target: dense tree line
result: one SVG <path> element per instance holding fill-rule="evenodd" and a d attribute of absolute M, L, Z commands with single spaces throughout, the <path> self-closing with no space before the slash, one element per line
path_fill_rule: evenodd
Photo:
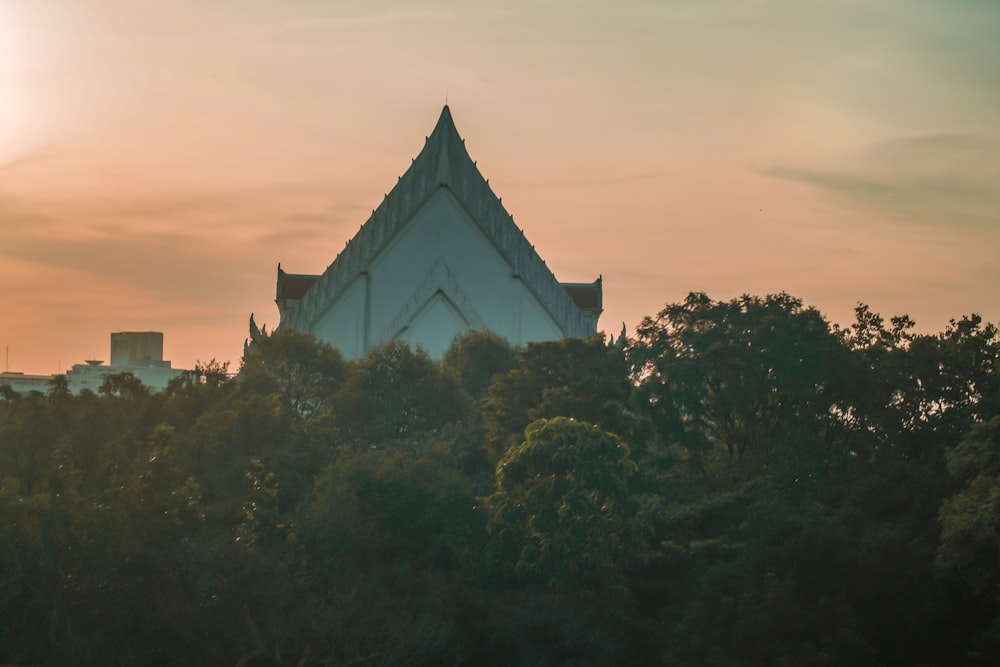
<path fill-rule="evenodd" d="M 859 305 L 856 324 L 841 330 L 788 294 L 719 301 L 694 294 L 642 322 L 634 337 L 608 346 L 601 337 L 512 347 L 496 335 L 473 331 L 457 338 L 439 363 L 399 342 L 386 343 L 355 362 L 309 336 L 282 329 L 251 344 L 235 377 L 225 364 L 203 363 L 154 394 L 130 375 L 110 376 L 97 393 L 70 394 L 63 378 L 55 378 L 47 394 L 0 393 L 0 663 L 87 665 L 584 665 L 1000 665 L 1000 334 L 976 315 L 954 321 L 939 335 L 917 334 L 908 317 L 885 319 Z"/>

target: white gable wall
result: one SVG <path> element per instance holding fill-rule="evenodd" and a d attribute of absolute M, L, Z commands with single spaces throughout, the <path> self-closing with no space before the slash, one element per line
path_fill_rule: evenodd
<path fill-rule="evenodd" d="M 317 338 L 329 342 L 340 350 L 341 354 L 347 359 L 358 358 L 366 352 L 364 335 L 366 288 L 367 276 L 359 275 L 317 319 L 311 331 Z"/>
<path fill-rule="evenodd" d="M 406 329 L 397 336 L 414 347 L 423 347 L 433 358 L 441 358 L 455 334 L 475 327 L 464 316 L 445 294 L 437 291 L 409 322 Z"/>
<path fill-rule="evenodd" d="M 311 328 L 319 337 L 338 347 L 346 358 L 358 358 L 368 347 L 390 338 L 397 337 L 425 348 L 433 357 L 440 357 L 456 334 L 469 329 L 488 329 L 502 335 L 514 344 L 532 341 L 561 339 L 565 334 L 521 280 L 514 276 L 512 268 L 497 248 L 447 188 L 438 188 L 369 265 L 367 277 L 363 273 L 317 319 Z"/>
<path fill-rule="evenodd" d="M 566 336 L 531 292 L 522 280 L 514 280 L 511 292 L 513 297 L 513 325 L 516 331 L 516 340 L 508 335 L 508 340 L 514 341 L 519 344 L 531 341 L 537 341 L 558 340 Z"/>

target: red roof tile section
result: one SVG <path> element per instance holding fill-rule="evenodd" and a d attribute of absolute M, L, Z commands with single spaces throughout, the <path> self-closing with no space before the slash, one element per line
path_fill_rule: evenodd
<path fill-rule="evenodd" d="M 592 284 L 583 284 L 563 283 L 562 286 L 567 294 L 568 294 L 579 309 L 598 310 L 602 309 L 602 295 L 601 282 L 598 281 Z"/>
<path fill-rule="evenodd" d="M 300 276 L 287 274 L 281 277 L 278 283 L 277 299 L 293 300 L 297 300 L 301 299 L 317 280 L 319 276 Z"/>

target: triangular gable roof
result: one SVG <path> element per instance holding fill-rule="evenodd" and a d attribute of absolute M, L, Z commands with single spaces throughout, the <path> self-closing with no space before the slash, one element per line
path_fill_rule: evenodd
<path fill-rule="evenodd" d="M 594 332 L 592 327 L 520 230 L 471 159 L 454 124 L 449 107 L 446 105 L 424 147 L 397 183 L 323 274 L 305 291 L 287 323 L 296 328 L 308 330 L 314 320 L 358 275 L 367 271 L 370 264 L 425 202 L 440 187 L 446 187 L 457 198 L 511 266 L 514 276 L 518 276 L 569 337 L 584 337 Z"/>

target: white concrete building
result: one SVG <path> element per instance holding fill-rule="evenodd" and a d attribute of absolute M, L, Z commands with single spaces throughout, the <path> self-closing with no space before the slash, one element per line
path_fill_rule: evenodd
<path fill-rule="evenodd" d="M 0 387 L 6 386 L 18 393 L 28 393 L 32 391 L 36 391 L 42 393 L 47 393 L 50 387 L 50 383 L 53 377 L 52 375 L 43 375 L 27 374 L 19 372 L 4 371 L 0 376 Z"/>
<path fill-rule="evenodd" d="M 455 335 L 469 329 L 494 331 L 515 344 L 595 334 L 602 309 L 602 279 L 589 283 L 559 283 L 514 222 L 470 158 L 446 105 L 425 146 L 402 177 L 330 266 L 321 275 L 289 274 L 278 267 L 276 301 L 280 314 L 279 324 L 311 333 L 339 348 L 345 358 L 358 358 L 380 342 L 399 337 L 439 358 Z"/>
<path fill-rule="evenodd" d="M 111 334 L 111 365 L 103 365 L 103 361 L 89 360 L 82 364 L 75 364 L 66 374 L 69 387 L 74 394 L 78 394 L 87 389 L 96 393 L 107 375 L 125 372 L 131 373 L 145 385 L 156 391 L 161 391 L 165 389 L 170 380 L 181 375 L 184 371 L 180 369 L 172 369 L 170 361 L 163 359 L 163 332 L 144 331 L 146 332 L 119 332 Z"/>
<path fill-rule="evenodd" d="M 70 392 L 79 395 L 84 389 L 96 393 L 108 375 L 127 372 L 135 376 L 146 386 L 156 391 L 164 390 L 170 380 L 182 374 L 184 370 L 171 368 L 171 362 L 163 359 L 163 333 L 146 331 L 148 332 L 120 332 L 111 334 L 111 364 L 105 366 L 102 360 L 89 360 L 81 364 L 75 364 L 65 374 Z M 0 386 L 7 385 L 17 392 L 26 393 L 32 391 L 47 392 L 51 381 L 56 375 L 27 375 L 20 373 L 3 372 L 0 376 Z"/>

